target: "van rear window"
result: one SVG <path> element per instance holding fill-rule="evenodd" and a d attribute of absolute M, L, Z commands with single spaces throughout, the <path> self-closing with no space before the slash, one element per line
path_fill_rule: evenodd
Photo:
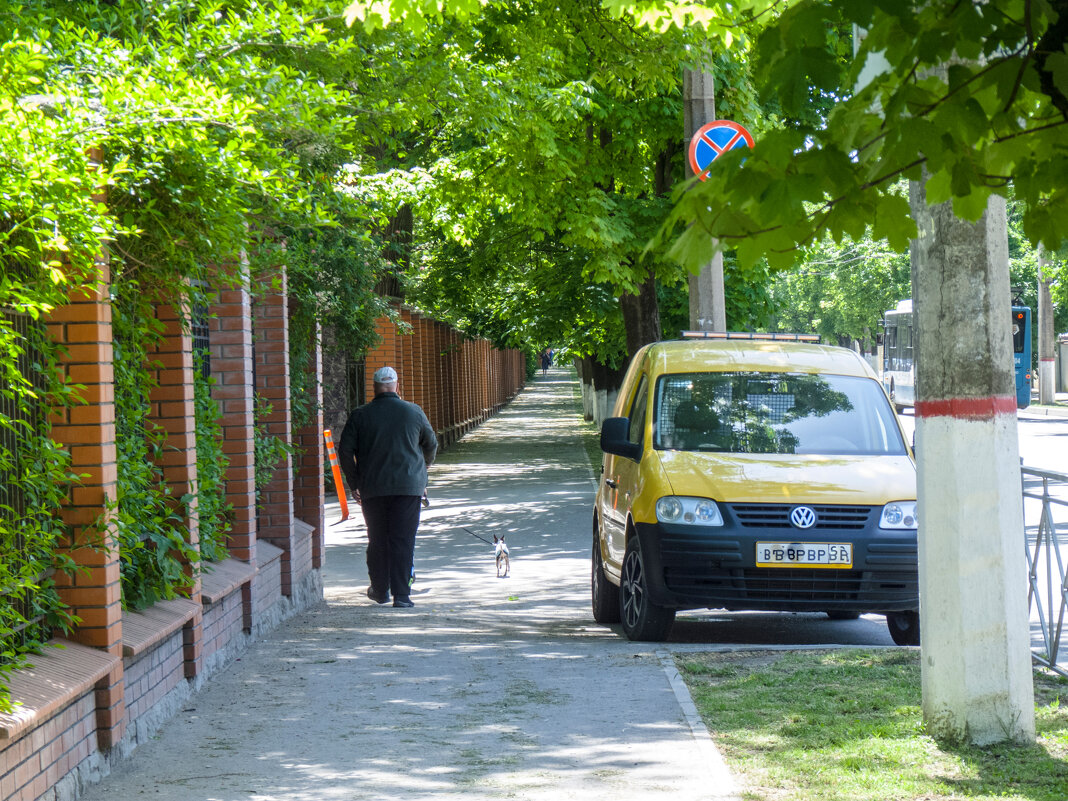
<path fill-rule="evenodd" d="M 655 449 L 765 454 L 902 455 L 907 451 L 892 410 L 880 385 L 872 379 L 848 376 L 758 372 L 717 372 L 662 375 L 657 381 L 654 426 Z"/>

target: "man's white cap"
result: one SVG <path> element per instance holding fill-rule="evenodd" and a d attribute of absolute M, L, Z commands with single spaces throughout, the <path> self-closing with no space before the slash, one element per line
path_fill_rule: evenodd
<path fill-rule="evenodd" d="M 394 368 L 388 366 L 377 369 L 373 375 L 373 379 L 374 383 L 383 384 L 398 382 L 398 375 Z"/>

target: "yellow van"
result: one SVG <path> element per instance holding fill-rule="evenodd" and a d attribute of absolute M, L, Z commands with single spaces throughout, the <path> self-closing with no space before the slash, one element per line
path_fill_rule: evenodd
<path fill-rule="evenodd" d="M 873 369 L 856 353 L 796 335 L 707 334 L 647 345 L 635 355 L 623 381 L 612 417 L 603 422 L 600 445 L 605 454 L 594 510 L 592 561 L 593 618 L 601 623 L 619 623 L 629 639 L 659 641 L 667 637 L 678 610 L 702 608 L 824 612 L 834 619 L 850 619 L 868 611 L 884 614 L 895 643 L 919 643 L 915 460 L 887 396 Z"/>

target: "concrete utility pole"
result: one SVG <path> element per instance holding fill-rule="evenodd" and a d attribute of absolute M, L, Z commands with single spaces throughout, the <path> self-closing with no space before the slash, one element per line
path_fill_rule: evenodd
<path fill-rule="evenodd" d="M 1023 521 L 1011 334 L 1007 325 L 1010 297 L 1005 200 L 993 196 L 981 220 L 973 224 L 954 217 L 951 202 L 928 207 L 923 183 L 910 184 L 910 203 L 919 231 L 911 252 L 917 367 L 916 433 L 918 466 L 923 709 L 929 732 L 937 738 L 982 745 L 1002 741 L 1034 741 L 1035 729 L 1026 575 L 1022 544 Z"/>
<path fill-rule="evenodd" d="M 1044 248 L 1040 243 L 1037 256 L 1038 294 L 1038 307 L 1037 311 L 1039 403 L 1045 405 L 1052 405 L 1055 400 L 1055 340 L 1053 308 L 1050 291 L 1050 278 L 1045 269 L 1050 265 Z"/>
<path fill-rule="evenodd" d="M 722 254 L 717 252 L 710 262 L 702 267 L 699 273 L 689 275 L 689 305 L 691 330 L 726 332 L 723 262 Z M 697 130 L 706 124 L 716 119 L 715 106 L 714 79 L 712 73 L 687 69 L 684 73 L 684 124 L 687 148 Z M 686 162 L 686 177 L 694 177 L 687 157 Z"/>

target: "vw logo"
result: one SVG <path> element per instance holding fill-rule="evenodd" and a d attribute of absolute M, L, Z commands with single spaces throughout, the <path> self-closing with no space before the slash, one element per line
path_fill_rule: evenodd
<path fill-rule="evenodd" d="M 790 512 L 790 521 L 796 528 L 803 529 L 808 529 L 813 527 L 816 522 L 816 513 L 810 506 L 797 506 Z"/>

